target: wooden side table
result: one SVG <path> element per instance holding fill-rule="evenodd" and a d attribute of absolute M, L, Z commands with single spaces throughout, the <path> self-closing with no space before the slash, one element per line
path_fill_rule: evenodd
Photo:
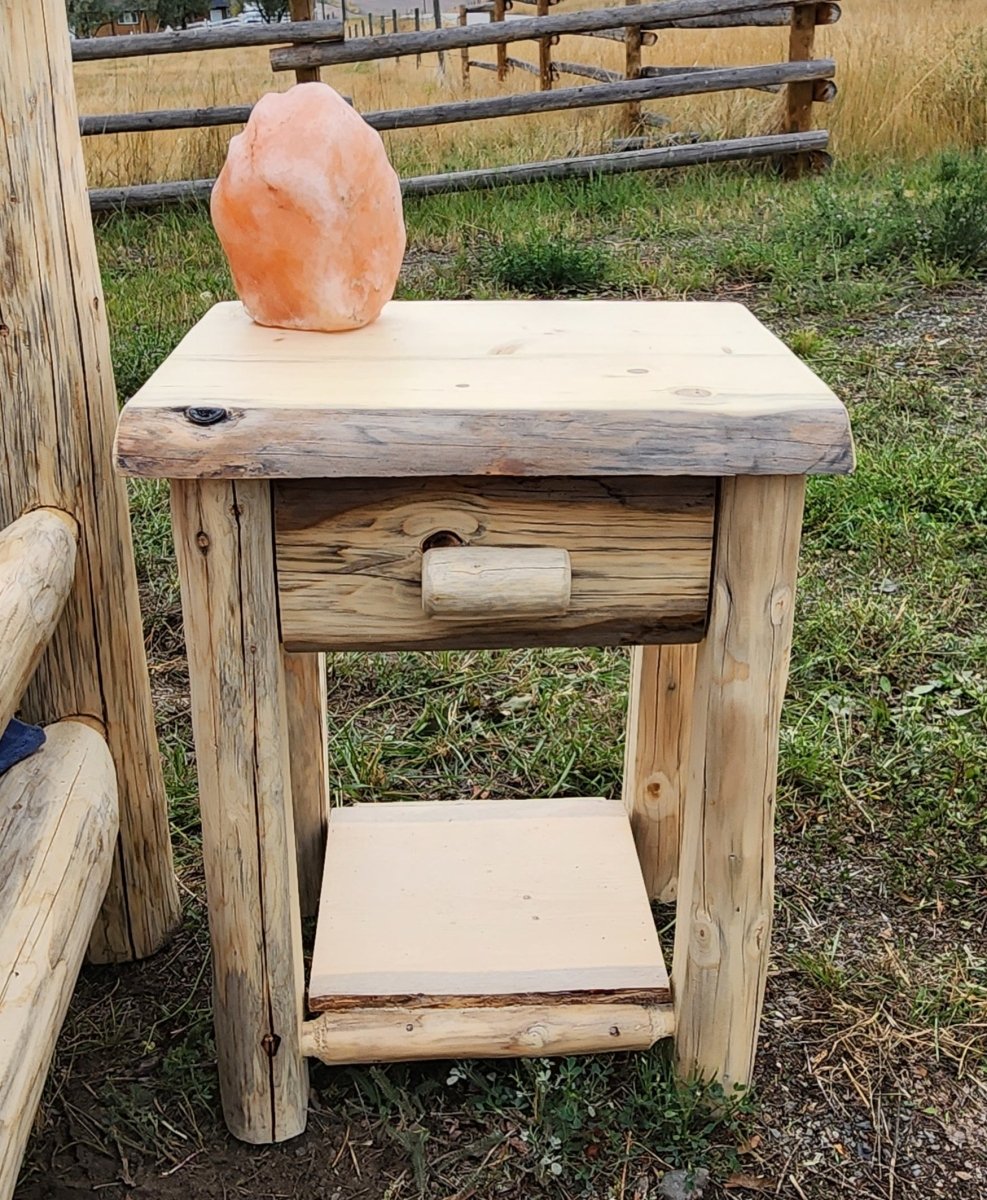
<path fill-rule="evenodd" d="M 772 908 L 772 840 L 779 717 L 788 668 L 805 475 L 851 471 L 854 456 L 846 411 L 833 394 L 741 305 L 619 302 L 392 303 L 374 326 L 346 335 L 296 333 L 253 326 L 236 303 L 216 306 L 122 412 L 116 460 L 124 474 L 169 478 L 188 649 L 214 973 L 216 1037 L 224 1112 L 232 1133 L 253 1143 L 289 1139 L 306 1125 L 307 1055 L 333 1062 L 637 1049 L 672 1034 L 681 1071 L 718 1076 L 726 1087 L 749 1082 L 765 982 Z M 332 809 L 308 1003 L 303 986 L 300 908 L 315 908 L 327 817 L 323 651 L 567 645 L 636 645 L 625 801 L 591 799 L 361 805 Z M 671 989 L 648 907 L 648 894 L 670 896 L 678 888 Z"/>

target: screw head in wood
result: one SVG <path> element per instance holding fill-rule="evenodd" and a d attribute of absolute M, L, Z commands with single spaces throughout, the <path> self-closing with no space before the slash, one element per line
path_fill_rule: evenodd
<path fill-rule="evenodd" d="M 186 420 L 200 426 L 210 426 L 225 420 L 230 416 L 227 409 L 219 407 L 201 406 L 190 406 L 185 411 Z"/>

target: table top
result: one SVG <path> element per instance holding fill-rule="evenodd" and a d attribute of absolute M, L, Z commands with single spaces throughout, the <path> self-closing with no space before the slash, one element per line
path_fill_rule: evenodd
<path fill-rule="evenodd" d="M 377 322 L 362 330 L 332 334 L 266 328 L 252 323 L 239 303 L 218 303 L 194 328 L 124 408 L 117 431 L 116 464 L 125 475 L 171 478 L 258 478 L 461 475 L 703 475 L 847 473 L 853 469 L 853 445 L 846 409 L 828 387 L 743 306 L 729 302 L 523 301 L 392 301 Z"/>

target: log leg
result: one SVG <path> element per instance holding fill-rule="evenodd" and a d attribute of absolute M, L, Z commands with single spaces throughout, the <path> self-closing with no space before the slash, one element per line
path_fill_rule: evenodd
<path fill-rule="evenodd" d="M 677 889 L 681 819 L 688 762 L 696 655 L 696 645 L 634 647 L 632 654 L 623 797 L 630 818 L 642 870 L 649 896 L 664 903 L 675 900 Z"/>
<path fill-rule="evenodd" d="M 326 661 L 324 654 L 297 654 L 284 652 L 287 716 L 291 763 L 291 786 L 297 860 L 300 907 L 303 916 L 315 916 L 318 911 L 324 861 L 329 798 Z"/>
<path fill-rule="evenodd" d="M 804 478 L 779 476 L 726 478 L 721 484 L 709 630 L 698 652 L 687 807 L 684 816 L 673 974 L 676 1021 L 675 1050 L 678 1070 L 686 1077 L 716 1077 L 727 1091 L 750 1083 L 765 985 L 773 901 L 773 830 L 780 711 L 787 681 L 804 488 Z"/>
<path fill-rule="evenodd" d="M 256 1143 L 283 1141 L 304 1131 L 308 1090 L 307 1067 L 300 1051 L 303 978 L 283 666 L 279 644 L 269 484 L 262 481 L 173 481 L 172 510 L 183 607 L 202 818 L 203 850 L 213 962 L 215 1024 L 222 1106 L 229 1129 L 241 1140 Z"/>

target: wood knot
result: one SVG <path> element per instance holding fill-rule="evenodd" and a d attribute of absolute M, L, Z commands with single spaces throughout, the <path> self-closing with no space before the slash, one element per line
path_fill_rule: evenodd
<path fill-rule="evenodd" d="M 210 546 L 210 537 L 203 531 L 201 530 L 196 533 L 195 542 L 200 552 L 204 554 L 208 553 Z"/>
<path fill-rule="evenodd" d="M 270 1058 L 274 1058 L 278 1052 L 282 1040 L 279 1035 L 273 1034 L 266 1034 L 261 1040 L 261 1045 L 264 1051 Z"/>

